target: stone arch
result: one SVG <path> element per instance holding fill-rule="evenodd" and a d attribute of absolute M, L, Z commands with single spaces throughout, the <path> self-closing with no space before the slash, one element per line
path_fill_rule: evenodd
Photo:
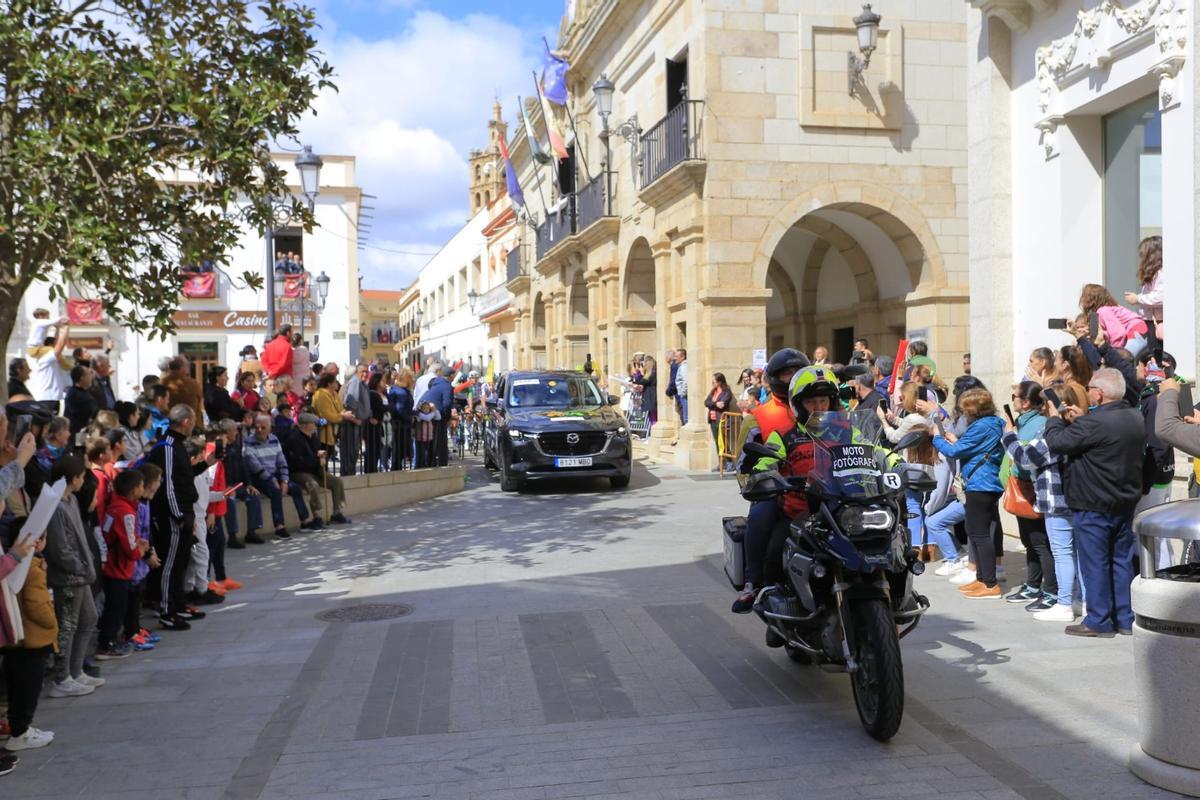
<path fill-rule="evenodd" d="M 846 211 L 867 220 L 887 234 L 904 257 L 914 288 L 938 288 L 947 286 L 944 262 L 931 229 L 924 215 L 910 200 L 891 190 L 878 185 L 852 181 L 820 185 L 801 193 L 783 207 L 768 224 L 755 250 L 752 266 L 753 286 L 765 285 L 771 258 L 783 237 L 794 224 L 812 212 L 827 209 Z"/>
<path fill-rule="evenodd" d="M 655 263 L 649 243 L 644 237 L 638 237 L 632 244 L 625 262 L 625 267 L 622 274 L 622 303 L 625 311 L 636 313 L 653 313 L 657 304 L 657 296 Z"/>
<path fill-rule="evenodd" d="M 547 340 L 547 330 L 546 299 L 540 291 L 535 297 L 532 306 L 532 315 L 531 346 L 545 349 Z"/>

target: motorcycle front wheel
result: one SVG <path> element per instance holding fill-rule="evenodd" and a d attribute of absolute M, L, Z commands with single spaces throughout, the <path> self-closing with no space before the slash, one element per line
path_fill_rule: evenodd
<path fill-rule="evenodd" d="M 899 641 L 887 601 L 880 599 L 852 603 L 851 610 L 853 653 L 859 667 L 851 676 L 856 707 L 863 726 L 869 735 L 880 741 L 889 741 L 898 731 L 902 721 L 904 705 L 904 680 Z"/>

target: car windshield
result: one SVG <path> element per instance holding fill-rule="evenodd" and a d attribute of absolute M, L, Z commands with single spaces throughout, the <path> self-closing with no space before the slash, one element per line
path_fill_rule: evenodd
<path fill-rule="evenodd" d="M 595 407 L 603 405 L 603 401 L 597 389 L 592 381 L 582 376 L 539 376 L 516 378 L 509 385 L 506 401 L 511 408 L 570 408 Z"/>
<path fill-rule="evenodd" d="M 853 427 L 849 415 L 843 412 L 820 412 L 812 415 L 804 427 L 816 443 L 813 467 L 808 477 L 810 485 L 817 486 L 826 497 L 875 497 L 884 493 L 882 482 L 886 466 L 881 455 L 872 442 L 863 438 Z"/>

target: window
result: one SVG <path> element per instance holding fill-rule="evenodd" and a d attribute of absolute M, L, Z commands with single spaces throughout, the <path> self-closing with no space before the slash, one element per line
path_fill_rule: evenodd
<path fill-rule="evenodd" d="M 1156 94 L 1114 112 L 1103 118 L 1104 152 L 1104 284 L 1115 297 L 1121 297 L 1123 292 L 1136 290 L 1137 247 L 1144 237 L 1162 234 L 1161 119 Z"/>

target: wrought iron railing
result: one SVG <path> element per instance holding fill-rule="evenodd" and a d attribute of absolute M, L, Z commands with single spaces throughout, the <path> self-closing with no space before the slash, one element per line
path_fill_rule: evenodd
<path fill-rule="evenodd" d="M 606 207 L 604 174 L 600 173 L 576 193 L 576 204 L 578 220 L 577 227 L 578 231 L 583 231 L 606 214 Z"/>
<path fill-rule="evenodd" d="M 703 158 L 702 135 L 704 101 L 700 100 L 683 100 L 670 110 L 666 116 L 642 134 L 639 143 L 639 187 L 646 187 L 682 161 Z"/>
<path fill-rule="evenodd" d="M 523 274 L 521 252 L 521 244 L 518 243 L 507 255 L 506 261 L 507 271 L 507 280 L 510 281 Z"/>
<path fill-rule="evenodd" d="M 567 195 L 556 211 L 549 212 L 545 221 L 537 228 L 535 248 L 536 260 L 540 261 L 543 256 L 555 245 L 576 232 L 576 201 L 575 194 Z"/>

